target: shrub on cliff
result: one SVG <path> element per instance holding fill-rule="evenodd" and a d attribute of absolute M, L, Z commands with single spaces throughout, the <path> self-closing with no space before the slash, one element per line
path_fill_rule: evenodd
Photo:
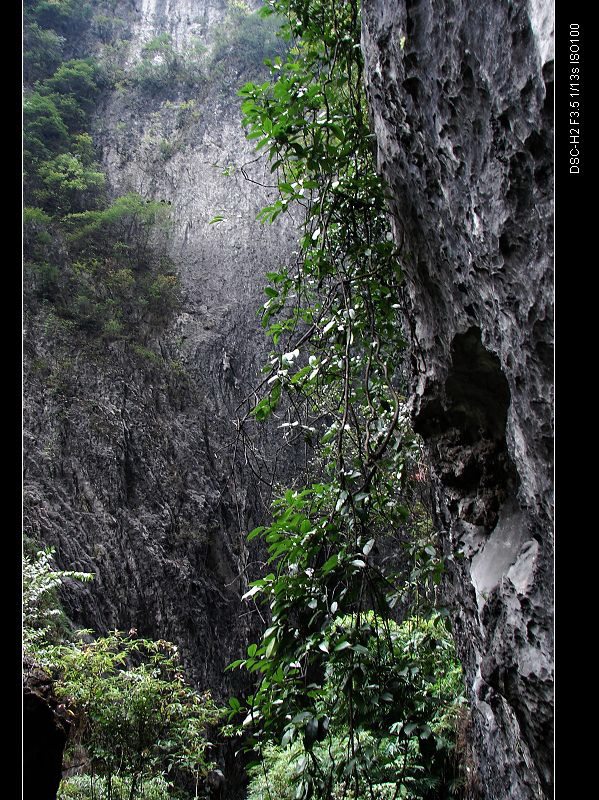
<path fill-rule="evenodd" d="M 62 61 L 65 38 L 53 31 L 41 28 L 36 22 L 25 27 L 23 39 L 23 77 L 27 83 L 32 84 L 36 81 L 46 78 L 54 72 Z"/>
<path fill-rule="evenodd" d="M 40 27 L 52 30 L 57 33 L 71 38 L 75 38 L 86 30 L 92 17 L 93 11 L 92 6 L 89 2 L 78 0 L 27 0 L 24 6 L 24 17 L 26 23 L 31 22 L 37 23 Z"/>
<path fill-rule="evenodd" d="M 278 56 L 283 57 L 287 49 L 285 41 L 278 35 L 281 25 L 281 20 L 275 16 L 265 17 L 258 12 L 252 11 L 242 2 L 230 2 L 228 12 L 224 22 L 218 29 L 209 67 L 213 75 L 219 72 L 232 69 L 246 80 L 255 79 L 266 72 L 265 60 L 272 59 Z"/>
<path fill-rule="evenodd" d="M 153 96 L 172 95 L 182 88 L 197 90 L 205 80 L 202 58 L 202 49 L 195 44 L 180 50 L 175 49 L 169 34 L 164 33 L 148 41 L 142 49 L 141 58 L 135 66 L 131 74 L 131 78 L 134 85 L 143 92 Z"/>
<path fill-rule="evenodd" d="M 153 327 L 162 325 L 178 304 L 178 280 L 165 254 L 169 210 L 167 204 L 147 200 L 132 192 L 107 203 L 104 191 L 106 179 L 88 129 L 90 116 L 109 81 L 106 71 L 94 57 L 61 59 L 90 24 L 90 6 L 86 3 L 27 0 L 25 7 L 25 38 L 31 47 L 26 76 L 36 83 L 26 87 L 24 105 L 24 191 L 26 207 L 24 217 L 24 288 L 26 302 L 39 301 L 51 304 L 52 314 L 60 316 L 99 341 L 127 338 L 143 338 Z M 169 70 L 178 69 L 179 59 L 166 35 L 147 44 L 144 55 L 166 65 Z"/>

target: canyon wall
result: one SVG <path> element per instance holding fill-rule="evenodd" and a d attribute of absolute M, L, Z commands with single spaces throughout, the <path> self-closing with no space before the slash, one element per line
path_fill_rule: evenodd
<path fill-rule="evenodd" d="M 90 34 L 89 51 L 106 60 L 124 76 L 98 105 L 94 133 L 113 198 L 132 191 L 170 205 L 172 222 L 167 250 L 181 280 L 182 306 L 166 328 L 148 333 L 142 344 L 125 340 L 96 341 L 67 327 L 44 307 L 25 307 L 24 510 L 26 536 L 54 547 L 59 567 L 95 572 L 93 584 L 67 583 L 63 602 L 74 623 L 101 631 L 118 628 L 178 642 L 188 676 L 201 688 L 211 688 L 219 699 L 226 699 L 240 673 L 222 673 L 225 666 L 242 653 L 260 619 L 239 599 L 259 570 L 257 554 L 245 544 L 246 532 L 263 520 L 269 495 L 251 473 L 234 464 L 237 407 L 256 383 L 267 345 L 257 312 L 264 300 L 265 272 L 285 264 L 295 239 L 292 224 L 283 219 L 270 227 L 257 224 L 255 214 L 268 201 L 272 176 L 244 138 L 236 89 L 260 69 L 260 52 L 251 68 L 227 57 L 226 2 L 222 0 L 180 0 L 176 1 L 94 2 L 94 11 L 119 34 L 117 43 Z M 191 88 L 181 81 L 148 88 L 136 76 L 144 44 L 168 34 L 176 57 L 192 64 L 191 44 L 212 70 L 209 80 L 201 79 Z M 215 64 L 209 60 L 219 42 L 224 56 Z"/>
<path fill-rule="evenodd" d="M 446 596 L 470 694 L 473 753 L 470 794 L 490 800 L 544 798 L 552 794 L 553 603 L 552 418 L 553 17 L 551 4 L 524 1 L 478 3 L 471 0 L 364 0 L 362 37 L 368 98 L 378 151 L 378 168 L 391 189 L 390 211 L 405 273 L 404 315 L 410 333 L 414 424 L 428 446 L 436 488 L 436 517 L 448 566 Z"/>

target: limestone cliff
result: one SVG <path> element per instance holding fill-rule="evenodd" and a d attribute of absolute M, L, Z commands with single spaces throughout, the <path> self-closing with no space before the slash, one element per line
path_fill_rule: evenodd
<path fill-rule="evenodd" d="M 393 222 L 405 272 L 405 320 L 410 329 L 414 421 L 427 444 L 436 475 L 439 524 L 449 565 L 447 597 L 470 691 L 477 778 L 472 795 L 494 800 L 550 797 L 552 789 L 552 115 L 553 58 L 551 5 L 524 1 L 480 3 L 469 0 L 364 0 L 362 40 L 366 64 L 367 91 L 378 148 L 378 167 L 391 189 Z"/>
<path fill-rule="evenodd" d="M 259 185 L 271 183 L 244 137 L 235 89 L 247 78 L 244 65 L 222 58 L 209 81 L 201 79 L 191 86 L 175 72 L 160 86 L 144 86 L 140 69 L 142 46 L 166 33 L 174 56 L 184 68 L 190 43 L 208 59 L 218 39 L 226 56 L 225 0 L 178 0 L 174 2 L 94 2 L 95 19 L 86 46 L 121 74 L 121 82 L 103 97 L 96 114 L 94 140 L 99 145 L 112 197 L 134 190 L 147 199 L 171 203 L 172 221 L 168 250 L 181 280 L 184 301 L 178 314 L 165 329 L 148 333 L 145 343 L 93 341 L 64 327 L 43 305 L 25 308 L 25 534 L 56 548 L 58 566 L 95 572 L 92 585 L 67 587 L 64 599 L 73 622 L 100 631 L 135 628 L 141 634 L 177 641 L 188 674 L 200 687 L 209 687 L 223 700 L 237 674 L 223 675 L 224 666 L 240 654 L 248 639 L 251 614 L 239 604 L 254 565 L 244 537 L 266 511 L 259 484 L 232 464 L 235 410 L 254 384 L 266 345 L 258 317 L 265 272 L 282 265 L 294 241 L 287 224 L 263 227 L 254 222 L 256 213 L 268 200 L 268 190 Z M 209 224 L 217 214 L 223 221 Z"/>

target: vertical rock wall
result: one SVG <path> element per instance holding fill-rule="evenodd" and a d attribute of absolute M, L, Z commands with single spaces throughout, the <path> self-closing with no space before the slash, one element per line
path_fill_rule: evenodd
<path fill-rule="evenodd" d="M 240 602 L 258 554 L 247 549 L 245 535 L 266 513 L 259 483 L 232 465 L 236 408 L 256 382 L 267 345 L 256 311 L 264 301 L 265 273 L 285 264 L 296 236 L 290 223 L 262 226 L 254 220 L 258 210 L 269 201 L 271 177 L 244 138 L 236 90 L 245 78 L 224 60 L 217 81 L 200 83 L 196 91 L 176 84 L 151 93 L 127 80 L 104 97 L 96 115 L 94 139 L 99 147 L 113 198 L 133 190 L 147 199 L 171 203 L 172 225 L 168 249 L 182 283 L 183 303 L 175 320 L 144 343 L 91 341 L 85 334 L 67 330 L 43 308 L 25 308 L 25 534 L 54 547 L 59 566 L 95 572 L 93 584 L 69 585 L 64 597 L 69 615 L 78 625 L 98 630 L 135 628 L 140 635 L 167 638 L 179 644 L 187 673 L 201 688 L 211 688 L 220 700 L 227 696 L 239 672 L 223 674 L 223 668 L 241 653 L 251 634 L 251 611 Z M 130 77 L 145 43 L 166 32 L 178 54 L 195 41 L 210 51 L 228 10 L 226 0 L 97 0 L 93 12 L 109 12 L 122 35 L 119 64 Z M 101 54 L 102 44 L 91 37 L 90 48 Z M 218 214 L 222 222 L 209 223 Z"/>
<path fill-rule="evenodd" d="M 368 98 L 378 145 L 378 167 L 391 188 L 393 224 L 405 271 L 405 319 L 411 331 L 415 426 L 427 443 L 437 485 L 437 516 L 448 561 L 447 597 L 471 698 L 474 757 L 472 795 L 494 800 L 550 797 L 552 790 L 552 517 L 552 196 L 553 32 L 551 4 L 521 0 L 478 2 L 472 0 L 363 0 L 363 43 Z"/>

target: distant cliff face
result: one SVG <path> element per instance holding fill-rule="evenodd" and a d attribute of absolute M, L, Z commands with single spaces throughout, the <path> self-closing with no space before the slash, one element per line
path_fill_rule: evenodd
<path fill-rule="evenodd" d="M 43 308 L 25 308 L 25 533 L 55 548 L 59 566 L 95 572 L 93 584 L 69 587 L 64 597 L 70 617 L 78 624 L 99 630 L 136 628 L 140 635 L 166 638 L 178 642 L 188 675 L 198 684 L 225 698 L 236 675 L 222 671 L 240 653 L 249 638 L 252 616 L 240 601 L 256 557 L 247 548 L 244 535 L 261 520 L 266 508 L 258 482 L 232 465 L 236 409 L 255 383 L 267 344 L 258 317 L 266 271 L 284 265 L 295 238 L 290 225 L 259 226 L 254 215 L 268 200 L 270 178 L 244 138 L 235 91 L 245 76 L 224 58 L 214 79 L 191 89 L 182 81 L 157 85 L 123 82 L 103 99 L 96 117 L 94 139 L 100 146 L 112 197 L 131 191 L 171 204 L 172 222 L 168 250 L 182 282 L 183 302 L 176 319 L 142 345 L 126 341 L 102 342 L 69 330 Z M 109 18 L 104 3 L 94 4 L 121 36 L 111 58 L 129 76 L 138 70 L 143 46 L 162 35 L 170 35 L 168 56 L 194 66 L 189 47 L 210 52 L 224 23 L 227 3 L 207 0 L 123 0 L 112 4 Z M 101 53 L 102 40 L 91 37 L 90 48 Z"/>
<path fill-rule="evenodd" d="M 437 481 L 438 517 L 449 562 L 448 599 L 471 694 L 473 735 L 480 796 L 492 800 L 546 797 L 552 792 L 552 191 L 552 137 L 553 35 L 551 9 L 538 2 L 482 3 L 466 0 L 363 0 L 363 39 L 368 97 L 378 145 L 378 167 L 391 188 L 396 240 L 401 247 L 406 278 L 406 323 L 411 328 L 415 426 L 427 443 Z"/>

